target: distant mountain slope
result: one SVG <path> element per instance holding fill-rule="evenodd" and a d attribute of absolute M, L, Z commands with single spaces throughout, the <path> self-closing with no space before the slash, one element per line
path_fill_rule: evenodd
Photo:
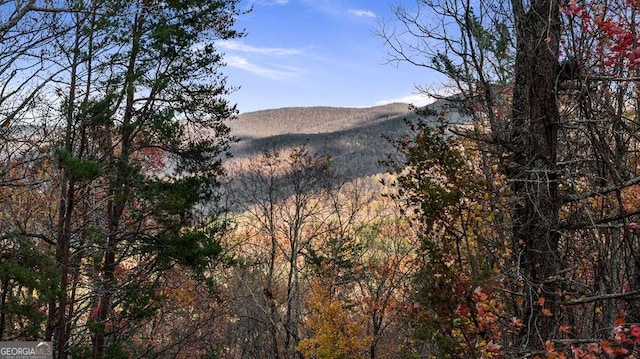
<path fill-rule="evenodd" d="M 393 146 L 385 137 L 396 138 L 409 132 L 405 119 L 416 116 L 407 104 L 394 103 L 387 105 L 368 108 L 339 108 L 325 107 L 285 108 L 260 111 L 243 114 L 229 124 L 233 134 L 241 140 L 232 147 L 235 161 L 242 161 L 257 155 L 265 148 L 280 150 L 290 148 L 297 145 L 305 144 L 315 152 L 331 155 L 338 170 L 352 178 L 371 176 L 386 170 L 378 162 L 394 151 Z M 428 107 L 435 110 L 441 109 L 447 105 L 440 101 Z"/>
<path fill-rule="evenodd" d="M 235 120 L 230 123 L 233 133 L 237 136 L 244 138 L 262 138 L 270 136 L 286 134 L 312 134 L 334 132 L 361 125 L 376 119 L 407 114 L 411 112 L 407 104 L 394 103 L 388 105 L 365 108 L 306 107 L 285 108 L 265 110 L 242 114 Z"/>

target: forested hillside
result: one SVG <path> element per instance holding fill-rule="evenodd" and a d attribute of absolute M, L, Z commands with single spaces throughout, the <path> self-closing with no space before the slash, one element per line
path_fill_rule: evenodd
<path fill-rule="evenodd" d="M 455 102 L 442 99 L 422 109 L 413 109 L 408 105 L 399 103 L 368 108 L 335 108 L 327 107 L 287 108 L 261 111 L 243 114 L 230 122 L 231 134 L 240 140 L 232 146 L 233 157 L 229 164 L 241 162 L 258 155 L 265 150 L 273 150 L 280 151 L 303 145 L 312 152 L 331 156 L 332 164 L 347 180 L 370 176 L 385 172 L 390 169 L 382 163 L 388 156 L 396 151 L 393 140 L 411 133 L 410 124 L 420 118 L 435 127 L 468 124 L 468 118 L 461 115 Z"/>
<path fill-rule="evenodd" d="M 241 114 L 237 118 L 230 122 L 230 126 L 235 134 L 242 139 L 251 138 L 262 138 L 276 135 L 289 134 L 311 134 L 328 133 L 345 130 L 364 125 L 372 121 L 386 119 L 403 115 L 408 115 L 412 112 L 407 104 L 396 103 L 368 108 L 349 108 L 315 107 L 286 108 L 265 110 Z"/>

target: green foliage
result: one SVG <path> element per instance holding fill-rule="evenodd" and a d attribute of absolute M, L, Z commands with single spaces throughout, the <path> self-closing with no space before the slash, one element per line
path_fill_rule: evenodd
<path fill-rule="evenodd" d="M 67 175 L 74 181 L 89 181 L 94 179 L 102 174 L 102 168 L 101 164 L 95 161 L 81 158 L 75 156 L 63 149 L 57 149 L 56 154 L 62 167 L 67 171 Z"/>
<path fill-rule="evenodd" d="M 134 356 L 130 347 L 120 344 L 111 344 L 106 347 L 104 355 L 107 358 L 112 359 L 128 359 Z M 71 352 L 71 357 L 75 359 L 88 359 L 95 358 L 94 354 L 92 354 L 91 348 L 83 346 L 78 345 L 72 347 Z M 151 352 L 146 354 L 152 354 Z"/>
<path fill-rule="evenodd" d="M 163 230 L 156 233 L 146 233 L 142 235 L 145 252 L 157 255 L 158 262 L 167 265 L 180 264 L 192 269 L 199 275 L 203 274 L 209 265 L 222 251 L 219 241 L 220 234 L 226 230 L 226 222 L 214 219 L 201 221 L 194 216 L 194 208 L 209 198 L 200 187 L 205 186 L 198 177 L 187 177 L 171 181 L 149 181 L 145 183 L 137 194 L 140 207 L 135 209 L 134 215 L 145 221 L 152 221 L 162 225 Z"/>
<path fill-rule="evenodd" d="M 185 178 L 170 182 L 164 181 L 150 181 L 143 184 L 144 187 L 140 189 L 140 199 L 148 202 L 148 203 L 156 212 L 151 214 L 158 216 L 160 221 L 170 221 L 174 215 L 182 216 L 186 216 L 194 206 L 198 203 L 199 199 L 198 195 L 200 182 L 193 178 Z"/>
<path fill-rule="evenodd" d="M 487 28 L 483 23 L 483 19 L 472 13 L 467 15 L 467 18 L 469 31 L 474 37 L 477 44 L 482 51 L 486 51 L 492 54 L 497 58 L 502 60 L 509 59 L 508 49 L 512 40 L 511 35 L 505 22 L 499 22 L 492 24 L 490 28 Z"/>
<path fill-rule="evenodd" d="M 217 239 L 218 235 L 212 231 L 204 229 L 187 229 L 182 233 L 175 237 L 169 236 L 160 238 L 154 249 L 158 250 L 158 258 L 161 263 L 166 263 L 179 264 L 192 269 L 199 275 L 203 275 L 209 266 L 222 251 L 222 247 Z"/>
<path fill-rule="evenodd" d="M 118 99 L 115 94 L 108 94 L 102 98 L 98 98 L 80 106 L 80 110 L 85 111 L 79 114 L 80 118 L 87 117 L 89 126 L 96 126 L 107 125 L 109 126 L 113 124 L 114 106 L 114 101 Z"/>
<path fill-rule="evenodd" d="M 158 298 L 156 292 L 157 286 L 156 282 L 142 284 L 138 283 L 126 286 L 122 304 L 122 309 L 120 316 L 134 323 L 141 320 L 149 318 L 156 313 L 158 306 Z"/>
<path fill-rule="evenodd" d="M 434 348 L 438 358 L 457 358 L 468 352 L 464 338 L 455 335 L 456 326 L 454 318 L 457 317 L 457 311 L 462 288 L 461 282 L 446 264 L 443 247 L 432 242 L 424 240 L 422 249 L 424 257 L 423 265 L 416 277 L 416 290 L 414 300 L 417 305 L 410 323 L 416 338 L 428 343 Z"/>
<path fill-rule="evenodd" d="M 41 307 L 53 306 L 47 313 L 65 313 L 36 318 L 49 320 L 50 339 L 82 342 L 86 327 L 95 335 L 93 349 L 84 356 L 118 358 L 132 355 L 122 343 L 126 338 L 122 331 L 142 329 L 119 322 L 124 319 L 144 322 L 157 313 L 159 300 L 156 290 L 167 269 L 179 265 L 203 283 L 214 259 L 222 252 L 218 237 L 226 228 L 217 218 L 218 177 L 223 173 L 222 162 L 231 140 L 226 122 L 237 111 L 225 98 L 230 90 L 220 72 L 222 59 L 213 42 L 243 36 L 233 28 L 239 0 L 210 1 L 192 0 L 151 3 L 109 0 L 98 2 L 70 2 L 60 10 L 60 22 L 68 26 L 69 31 L 60 35 L 49 52 L 41 52 L 42 61 L 55 64 L 51 72 L 65 79 L 65 85 L 54 89 L 61 105 L 46 114 L 58 120 L 63 131 L 52 140 L 56 145 L 55 157 L 59 165 L 47 173 L 55 190 L 41 197 L 60 202 L 44 217 L 40 227 L 49 229 L 56 250 L 45 255 L 49 262 L 56 260 L 61 272 L 50 273 L 66 279 L 58 282 L 49 279 L 41 285 L 37 276 L 31 276 L 15 263 L 3 263 L 0 271 L 13 294 L 34 293 Z M 10 309 L 22 317 L 36 317 L 27 311 L 26 301 L 22 300 Z M 72 263 L 90 269 L 90 274 L 74 275 Z M 60 287 L 57 293 L 50 293 L 57 282 Z M 64 317 L 66 313 L 73 313 L 74 319 Z"/>
<path fill-rule="evenodd" d="M 331 278 L 337 285 L 343 285 L 356 279 L 359 274 L 361 263 L 360 258 L 368 242 L 356 236 L 346 236 L 332 235 L 330 230 L 326 238 L 322 238 L 322 244 L 317 248 L 310 247 L 308 250 L 308 258 L 310 267 L 315 273 L 318 276 Z"/>
<path fill-rule="evenodd" d="M 7 321 L 4 328 L 4 334 L 6 338 L 24 340 L 34 340 L 43 336 L 43 325 L 46 319 L 46 313 L 42 309 L 48 304 L 51 299 L 56 297 L 59 291 L 57 287 L 58 279 L 58 272 L 48 250 L 43 245 L 23 236 L 17 235 L 9 231 L 0 241 L 0 297 L 2 301 L 0 305 L 1 311 Z"/>
<path fill-rule="evenodd" d="M 437 52 L 431 59 L 431 66 L 437 71 L 453 78 L 463 78 L 464 71 L 461 66 L 457 65 L 447 54 L 442 52 Z"/>
<path fill-rule="evenodd" d="M 402 163 L 393 165 L 399 174 L 398 181 L 400 196 L 406 198 L 411 208 L 417 208 L 417 212 L 423 223 L 427 226 L 427 230 L 431 230 L 435 221 L 440 218 L 446 209 L 459 201 L 462 195 L 461 189 L 457 184 L 458 180 L 465 177 L 465 163 L 461 153 L 445 135 L 445 128 L 433 128 L 423 122 L 419 122 L 414 128 L 416 134 L 414 139 L 404 138 L 397 142 L 398 151 L 403 158 Z"/>
<path fill-rule="evenodd" d="M 448 139 L 443 128 L 433 128 L 423 123 L 418 123 L 414 138 L 406 138 L 398 142 L 404 161 L 396 167 L 398 174 L 399 195 L 415 210 L 417 224 L 421 230 L 419 258 L 420 268 L 414 278 L 414 289 L 412 300 L 415 304 L 409 321 L 416 339 L 428 345 L 429 351 L 434 358 L 490 357 L 497 347 L 490 341 L 500 336 L 500 331 L 495 328 L 494 304 L 488 305 L 489 297 L 479 290 L 491 280 L 492 268 L 486 264 L 486 255 L 483 251 L 483 234 L 490 223 L 479 202 L 486 198 L 479 195 L 478 179 L 470 167 L 475 159 L 465 157 L 474 151 L 464 148 L 461 141 Z"/>
<path fill-rule="evenodd" d="M 105 349 L 105 357 L 115 359 L 128 359 L 132 357 L 131 353 L 132 354 L 127 346 L 122 344 L 110 344 Z"/>

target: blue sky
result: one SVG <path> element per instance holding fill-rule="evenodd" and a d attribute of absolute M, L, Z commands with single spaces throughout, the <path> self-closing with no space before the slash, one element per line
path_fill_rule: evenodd
<path fill-rule="evenodd" d="M 364 107 L 399 101 L 420 104 L 426 100 L 415 95 L 417 91 L 415 86 L 431 86 L 435 81 L 433 75 L 424 70 L 405 64 L 395 66 L 387 63 L 387 51 L 381 38 L 374 34 L 380 21 L 393 21 L 392 4 L 398 4 L 410 7 L 416 6 L 414 0 L 247 0 L 243 6 L 253 5 L 253 11 L 240 17 L 237 22 L 237 28 L 247 30 L 246 38 L 217 43 L 218 49 L 225 54 L 226 67 L 223 72 L 228 76 L 229 85 L 240 87 L 230 98 L 242 113 L 262 109 L 298 106 L 319 106 Z"/>

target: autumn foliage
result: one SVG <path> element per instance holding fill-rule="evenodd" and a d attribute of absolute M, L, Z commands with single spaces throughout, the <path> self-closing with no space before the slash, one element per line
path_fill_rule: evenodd
<path fill-rule="evenodd" d="M 357 318 L 358 313 L 353 313 L 345 309 L 346 303 L 337 298 L 324 287 L 319 280 L 316 285 L 312 286 L 308 299 L 308 307 L 309 313 L 306 325 L 311 334 L 297 345 L 297 349 L 304 354 L 305 358 L 331 359 L 352 358 L 365 358 L 367 350 L 372 340 L 371 336 L 366 335 L 366 328 L 364 318 Z"/>
<path fill-rule="evenodd" d="M 640 104 L 639 100 L 640 44 L 637 1 L 581 0 L 469 0 L 417 1 L 418 9 L 395 8 L 405 34 L 382 25 L 381 35 L 398 61 L 405 61 L 445 75 L 452 89 L 432 94 L 441 100 L 409 117 L 406 136 L 390 139 L 396 148 L 385 161 L 389 173 L 358 179 L 338 172 L 330 156 L 303 145 L 284 150 L 268 148 L 254 157 L 223 166 L 232 139 L 224 122 L 236 112 L 223 97 L 228 91 L 217 70 L 221 60 L 211 39 L 240 37 L 232 27 L 238 1 L 149 3 L 115 1 L 47 3 L 44 9 L 16 2 L 11 21 L 0 20 L 0 121 L 0 340 L 53 340 L 56 357 L 129 358 L 133 357 L 292 358 L 640 358 Z"/>

